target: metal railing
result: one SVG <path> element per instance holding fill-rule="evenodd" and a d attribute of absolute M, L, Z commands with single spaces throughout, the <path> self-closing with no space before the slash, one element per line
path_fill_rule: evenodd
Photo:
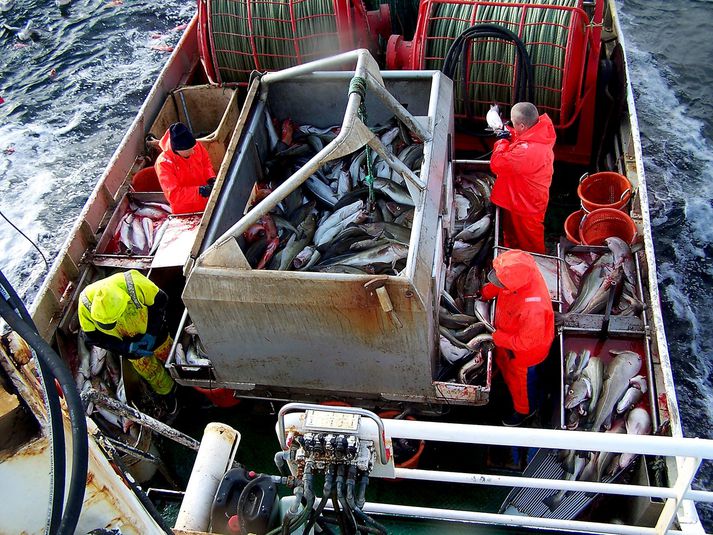
<path fill-rule="evenodd" d="M 669 474 L 670 487 L 663 487 L 525 477 L 396 468 L 395 473 L 397 478 L 479 485 L 562 490 L 665 499 L 663 508 L 654 527 L 646 527 L 501 514 L 383 504 L 367 503 L 364 510 L 369 513 L 466 522 L 584 532 L 622 534 L 705 533 L 697 518 L 679 519 L 680 531 L 670 529 L 681 505 L 688 500 L 713 503 L 713 491 L 692 490 L 691 485 L 703 459 L 713 459 L 713 440 L 655 436 L 625 435 L 576 431 L 513 428 L 489 426 L 401 420 L 384 420 L 387 436 L 408 439 L 480 445 L 508 446 L 614 452 L 676 457 L 678 462 L 677 474 Z"/>

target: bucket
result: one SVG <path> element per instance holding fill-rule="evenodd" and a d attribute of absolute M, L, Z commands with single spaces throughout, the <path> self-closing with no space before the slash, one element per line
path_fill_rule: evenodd
<path fill-rule="evenodd" d="M 631 185 L 628 179 L 624 176 L 618 173 L 612 172 L 601 172 L 590 175 L 586 174 L 581 177 L 577 192 L 580 199 L 582 207 L 588 212 L 603 208 L 610 208 L 620 210 L 628 203 L 631 197 Z"/>
<path fill-rule="evenodd" d="M 396 460 L 396 452 L 394 449 L 394 456 L 395 466 L 398 468 L 417 468 L 418 466 L 419 460 L 425 448 L 425 441 L 421 440 L 415 453 L 410 458 Z M 383 419 L 392 419 L 399 415 L 401 411 L 393 410 L 378 412 L 378 416 Z M 406 416 L 406 420 L 417 420 L 412 416 Z"/>
<path fill-rule="evenodd" d="M 154 165 L 140 170 L 133 175 L 131 184 L 134 191 L 141 192 L 158 192 L 162 191 Z"/>
<path fill-rule="evenodd" d="M 574 212 L 567 217 L 564 224 L 564 231 L 566 236 L 569 241 L 577 245 L 581 244 L 579 229 L 581 221 L 585 214 L 585 210 L 581 209 Z"/>
<path fill-rule="evenodd" d="M 240 399 L 233 396 L 234 390 L 223 388 L 217 388 L 209 389 L 211 388 L 193 387 L 207 397 L 216 407 L 223 408 L 230 408 L 240 403 Z"/>
<path fill-rule="evenodd" d="M 592 246 L 603 245 L 606 238 L 613 237 L 617 237 L 623 240 L 628 244 L 632 244 L 636 236 L 637 230 L 633 220 L 625 213 L 619 210 L 611 208 L 601 208 L 585 215 L 582 220 L 579 227 L 579 235 L 583 244 Z"/>

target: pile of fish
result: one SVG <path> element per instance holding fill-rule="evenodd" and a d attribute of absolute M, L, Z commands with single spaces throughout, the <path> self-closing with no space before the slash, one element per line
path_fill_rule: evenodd
<path fill-rule="evenodd" d="M 176 343 L 175 358 L 176 364 L 184 366 L 196 366 L 200 367 L 211 366 L 211 362 L 205 349 L 198 335 L 197 329 L 193 323 L 183 328 L 188 338 L 183 342 Z"/>
<path fill-rule="evenodd" d="M 82 335 L 80 334 L 77 341 L 78 359 L 77 370 L 75 374 L 75 380 L 79 392 L 82 393 L 91 388 L 123 403 L 127 401 L 120 365 L 118 357 L 111 352 L 93 345 L 90 350 L 85 343 Z M 133 424 L 133 422 L 102 407 L 89 403 L 87 410 L 87 415 L 92 415 L 95 411 L 107 422 L 126 433 Z"/>
<path fill-rule="evenodd" d="M 561 269 L 561 291 L 563 300 L 568 307 L 567 312 L 579 314 L 602 314 L 606 307 L 610 292 L 614 292 L 612 314 L 626 316 L 640 315 L 645 305 L 638 299 L 636 272 L 631 249 L 621 238 L 611 237 L 604 240 L 610 251 L 600 255 L 592 253 L 570 253 L 565 255 L 566 269 Z"/>
<path fill-rule="evenodd" d="M 171 212 L 168 204 L 157 202 L 141 202 L 134 199 L 129 204 L 129 208 L 117 226 L 113 239 L 107 250 L 110 254 L 134 255 L 145 256 L 154 254 L 159 244 L 167 226 L 168 216 Z"/>
<path fill-rule="evenodd" d="M 373 186 L 373 203 L 370 198 L 370 190 L 367 179 L 367 153 L 366 148 L 346 157 L 327 163 L 283 199 L 271 213 L 264 216 L 244 233 L 244 253 L 250 265 L 257 269 L 312 271 L 363 274 L 397 274 L 405 267 L 415 206 L 401 175 L 390 168 L 387 163 L 371 151 Z M 267 116 L 267 124 L 273 152 L 264 165 L 263 175 L 258 178 L 253 193 L 253 205 L 263 199 L 305 164 L 338 134 L 338 127 L 319 129 L 309 125 L 298 126 L 289 119 L 276 124 Z M 393 119 L 385 125 L 374 129 L 385 147 L 418 175 L 423 158 L 423 145 L 414 141 L 400 122 Z"/>
<path fill-rule="evenodd" d="M 642 357 L 633 351 L 609 351 L 614 356 L 605 368 L 600 357 L 592 356 L 588 349 L 579 353 L 572 351 L 566 355 L 566 387 L 565 408 L 567 412 L 567 425 L 568 429 L 585 428 L 597 432 L 603 427 L 607 433 L 622 433 L 643 435 L 652 433 L 651 417 L 642 400 L 648 386 L 645 378 L 641 375 Z M 566 479 L 598 482 L 608 477 L 613 478 L 632 463 L 636 455 L 625 453 L 598 452 L 567 450 L 559 452 L 559 459 L 566 474 Z M 556 510 L 569 492 L 561 491 L 547 497 L 543 501 L 551 511 Z"/>
<path fill-rule="evenodd" d="M 494 176 L 484 173 L 473 172 L 456 176 L 454 184 L 455 224 L 450 251 L 450 259 L 446 272 L 446 280 L 439 311 L 440 352 L 442 359 L 442 366 L 438 379 L 474 385 L 484 385 L 486 378 L 488 354 L 492 346 L 492 327 L 489 322 L 489 304 L 478 300 L 474 297 L 479 294 L 486 271 L 485 267 L 493 249 L 493 218 L 490 197 Z"/>

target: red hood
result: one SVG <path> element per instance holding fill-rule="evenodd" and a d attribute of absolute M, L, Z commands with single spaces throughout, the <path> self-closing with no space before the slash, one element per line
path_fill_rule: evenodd
<path fill-rule="evenodd" d="M 173 152 L 171 147 L 170 138 L 170 133 L 168 129 L 167 129 L 165 133 L 159 142 L 159 145 L 163 152 L 164 151 L 169 151 Z"/>
<path fill-rule="evenodd" d="M 520 250 L 509 250 L 494 259 L 493 264 L 497 277 L 506 289 L 511 292 L 516 291 L 528 285 L 532 280 L 535 273 L 540 274 L 533 257 L 529 254 Z"/>
<path fill-rule="evenodd" d="M 546 113 L 540 116 L 537 123 L 521 135 L 516 137 L 516 141 L 527 141 L 546 144 L 554 144 L 556 137 L 556 133 L 552 121 Z"/>

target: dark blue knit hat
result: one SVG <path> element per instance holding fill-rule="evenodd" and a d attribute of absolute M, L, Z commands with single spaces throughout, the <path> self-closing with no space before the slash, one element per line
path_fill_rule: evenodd
<path fill-rule="evenodd" d="M 172 124 L 169 128 L 169 132 L 172 151 L 178 151 L 187 150 L 195 146 L 196 142 L 195 138 L 185 124 L 179 122 Z"/>

